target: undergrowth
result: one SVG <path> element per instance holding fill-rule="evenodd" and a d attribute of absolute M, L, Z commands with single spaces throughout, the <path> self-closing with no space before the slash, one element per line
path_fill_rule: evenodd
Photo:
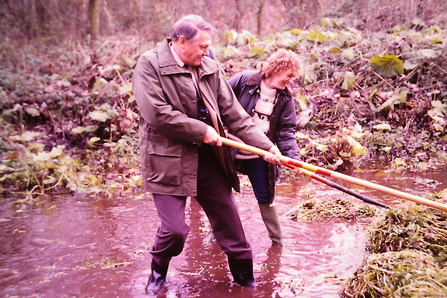
<path fill-rule="evenodd" d="M 297 141 L 303 161 L 334 170 L 356 169 L 373 166 L 394 168 L 423 169 L 441 167 L 447 159 L 447 85 L 444 79 L 447 67 L 446 49 L 447 35 L 443 28 L 421 24 L 414 28 L 394 27 L 388 32 L 366 33 L 348 27 L 340 20 L 326 18 L 308 30 L 297 29 L 277 33 L 263 40 L 249 32 L 229 32 L 213 45 L 213 51 L 223 71 L 228 77 L 241 70 L 257 68 L 264 59 L 278 48 L 286 48 L 295 51 L 301 57 L 302 67 L 300 76 L 291 87 L 296 100 L 298 123 Z M 135 37 L 117 38 L 109 37 L 90 45 L 72 41 L 56 46 L 40 42 L 27 44 L 11 41 L 2 44 L 0 79 L 0 123 L 1 193 L 26 192 L 30 194 L 41 194 L 55 191 L 96 192 L 137 189 L 141 186 L 138 159 L 138 112 L 131 88 L 133 69 L 139 56 L 157 44 Z"/>

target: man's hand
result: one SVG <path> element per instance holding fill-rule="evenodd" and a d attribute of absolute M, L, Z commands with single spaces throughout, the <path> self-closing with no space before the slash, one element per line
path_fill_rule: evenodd
<path fill-rule="evenodd" d="M 207 129 L 205 136 L 203 140 L 204 143 L 216 146 L 222 146 L 222 141 L 220 136 L 215 129 L 210 126 L 208 126 Z"/>
<path fill-rule="evenodd" d="M 277 164 L 279 165 L 282 164 L 280 159 L 282 155 L 281 154 L 280 150 L 275 146 L 273 146 L 269 149 L 269 153 L 264 155 L 264 160 L 270 163 Z"/>

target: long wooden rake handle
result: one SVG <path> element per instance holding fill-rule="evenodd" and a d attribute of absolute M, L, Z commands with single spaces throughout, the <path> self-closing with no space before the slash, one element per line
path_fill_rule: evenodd
<path fill-rule="evenodd" d="M 380 202 L 374 200 L 364 195 L 357 193 L 350 189 L 336 183 L 330 180 L 323 178 L 323 177 L 316 174 L 315 173 L 302 168 L 298 168 L 289 164 L 282 164 L 285 166 L 295 170 L 303 174 L 312 178 L 329 186 L 339 190 L 355 197 L 367 203 L 368 203 L 385 208 L 389 208 L 387 205 Z"/>
<path fill-rule="evenodd" d="M 418 196 L 407 193 L 394 189 L 371 182 L 333 171 L 329 170 L 313 165 L 294 159 L 283 156 L 281 156 L 280 160 L 282 164 L 287 164 L 309 170 L 319 174 L 343 180 L 355 184 L 393 195 L 393 196 L 405 199 L 421 204 L 439 209 L 447 212 L 447 205 Z M 270 152 L 249 145 L 222 137 L 222 144 L 250 152 L 263 157 Z"/>

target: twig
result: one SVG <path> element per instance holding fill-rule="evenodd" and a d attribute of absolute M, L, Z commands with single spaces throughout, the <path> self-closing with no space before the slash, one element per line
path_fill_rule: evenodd
<path fill-rule="evenodd" d="M 411 80 L 411 79 L 416 72 L 419 68 L 419 65 L 417 66 L 407 75 L 406 79 L 407 81 Z"/>
<path fill-rule="evenodd" d="M 435 64 L 433 64 L 434 66 L 446 74 L 447 74 L 447 71 Z"/>
<path fill-rule="evenodd" d="M 395 90 L 395 87 L 394 87 L 385 79 L 377 73 L 374 71 L 372 71 L 372 73 L 379 77 L 384 82 L 389 86 Z"/>

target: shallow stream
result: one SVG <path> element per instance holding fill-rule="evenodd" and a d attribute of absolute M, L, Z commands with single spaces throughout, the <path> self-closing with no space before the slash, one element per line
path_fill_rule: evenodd
<path fill-rule="evenodd" d="M 11 198 L 0 198 L 0 297 L 149 297 L 143 292 L 150 270 L 150 257 L 149 250 L 159 223 L 150 195 L 142 194 L 137 196 L 108 198 L 97 197 L 59 196 L 47 199 L 41 205 L 18 204 Z M 254 252 L 254 268 L 259 287 L 255 289 L 246 289 L 232 284 L 225 256 L 210 235 L 207 221 L 196 201 L 189 201 L 187 207 L 187 221 L 191 228 L 184 251 L 171 262 L 167 280 L 157 297 L 297 297 L 328 298 L 337 297 L 343 281 L 354 273 L 366 255 L 365 248 L 369 221 L 324 220 L 315 222 L 293 221 L 285 215 L 299 203 L 312 198 L 329 198 L 342 197 L 358 202 L 359 200 L 305 176 L 282 178 L 277 186 L 276 205 L 279 211 L 285 240 L 285 247 L 272 246 L 259 213 L 258 208 L 249 185 L 244 186 L 242 192 L 236 196 L 246 233 Z M 376 183 L 421 196 L 447 188 L 447 171 L 445 169 L 413 173 L 385 173 L 381 172 L 355 173 L 350 175 Z M 392 207 L 404 201 L 389 195 L 335 181 Z"/>

